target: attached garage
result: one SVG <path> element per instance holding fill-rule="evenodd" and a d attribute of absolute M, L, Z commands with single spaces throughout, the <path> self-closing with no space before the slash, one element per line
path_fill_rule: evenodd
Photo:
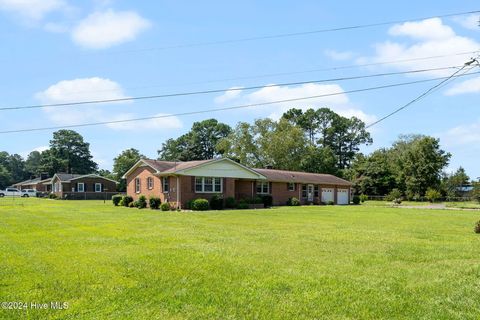
<path fill-rule="evenodd" d="M 323 203 L 327 203 L 331 201 L 334 201 L 334 189 L 332 188 L 322 188 L 321 191 L 321 200 Z"/>
<path fill-rule="evenodd" d="M 349 189 L 337 189 L 337 204 L 341 205 L 345 205 L 349 204 Z"/>

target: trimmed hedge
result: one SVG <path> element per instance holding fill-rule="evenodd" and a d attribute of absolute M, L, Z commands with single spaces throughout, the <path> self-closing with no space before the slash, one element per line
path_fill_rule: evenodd
<path fill-rule="evenodd" d="M 161 199 L 157 197 L 150 197 L 149 200 L 149 205 L 150 209 L 159 209 L 161 203 Z"/>
<path fill-rule="evenodd" d="M 249 204 L 244 200 L 242 199 L 238 201 L 237 205 L 237 209 L 249 209 Z"/>
<path fill-rule="evenodd" d="M 224 206 L 224 200 L 222 196 L 220 195 L 214 194 L 210 200 L 210 208 L 213 210 L 222 210 Z"/>
<path fill-rule="evenodd" d="M 361 200 L 360 196 L 356 195 L 354 195 L 352 199 L 352 203 L 356 205 L 360 204 Z"/>
<path fill-rule="evenodd" d="M 123 206 L 128 207 L 130 207 L 130 203 L 133 203 L 133 199 L 132 197 L 127 195 L 122 198 Z"/>
<path fill-rule="evenodd" d="M 113 196 L 112 197 L 112 201 L 114 205 L 115 206 L 119 206 L 123 198 L 123 196 L 121 195 L 115 195 Z"/>
<path fill-rule="evenodd" d="M 233 197 L 227 197 L 225 200 L 225 207 L 229 209 L 231 209 L 235 208 L 237 204 L 235 198 Z"/>
<path fill-rule="evenodd" d="M 296 197 L 292 197 L 287 200 L 287 205 L 290 206 L 300 206 L 300 201 Z"/>
<path fill-rule="evenodd" d="M 271 207 L 273 203 L 273 197 L 270 195 L 263 195 L 262 197 L 262 201 L 265 207 Z"/>
<path fill-rule="evenodd" d="M 199 211 L 205 211 L 209 209 L 209 204 L 208 200 L 201 198 L 197 198 L 199 199 L 195 199 L 192 204 L 192 210 Z"/>
<path fill-rule="evenodd" d="M 170 204 L 167 202 L 165 202 L 161 204 L 160 207 L 161 211 L 169 211 L 170 209 Z"/>

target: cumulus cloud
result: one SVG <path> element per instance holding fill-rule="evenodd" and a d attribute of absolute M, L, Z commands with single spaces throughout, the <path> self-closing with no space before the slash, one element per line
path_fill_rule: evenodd
<path fill-rule="evenodd" d="M 440 18 L 433 18 L 417 22 L 408 22 L 396 25 L 390 28 L 389 33 L 392 36 L 400 39 L 394 41 L 390 40 L 380 43 L 374 45 L 375 51 L 375 55 L 368 57 L 364 57 L 357 59 L 358 64 L 369 63 L 375 63 L 388 61 L 407 60 L 415 59 L 433 56 L 450 56 L 434 59 L 428 59 L 400 62 L 402 63 L 389 64 L 389 67 L 406 71 L 418 69 L 433 68 L 462 65 L 469 60 L 468 54 L 464 55 L 455 55 L 459 53 L 475 51 L 480 49 L 480 43 L 470 38 L 457 35 L 452 28 L 444 24 Z M 451 74 L 452 70 L 440 70 L 427 73 L 422 73 L 422 75 L 428 74 L 430 76 L 447 76 Z"/>
<path fill-rule="evenodd" d="M 479 31 L 479 19 L 478 15 L 472 14 L 470 15 L 458 17 L 455 17 L 454 20 L 455 21 L 465 28 L 468 29 L 472 30 Z"/>
<path fill-rule="evenodd" d="M 43 105 L 51 104 L 75 102 L 98 100 L 123 99 L 128 97 L 118 83 L 109 79 L 95 77 L 70 80 L 63 80 L 36 94 L 35 96 Z M 46 116 L 53 122 L 58 125 L 71 125 L 92 122 L 98 122 L 122 120 L 133 118 L 140 118 L 132 112 L 122 113 L 120 108 L 126 106 L 132 109 L 132 104 L 127 101 L 125 102 L 117 102 L 78 106 L 77 107 L 46 107 L 42 108 Z M 159 130 L 182 127 L 179 118 L 172 118 L 158 119 L 139 122 L 112 124 L 106 125 L 108 128 L 121 130 L 144 129 L 155 129 Z M 62 112 L 67 108 L 69 112 Z"/>
<path fill-rule="evenodd" d="M 49 13 L 63 9 L 64 9 L 68 6 L 64 0 L 0 0 L 0 10 L 2 10 L 13 14 L 27 21 L 38 21 L 43 19 Z"/>
<path fill-rule="evenodd" d="M 451 96 L 462 94 L 471 93 L 480 93 L 480 77 L 476 77 L 476 78 L 469 79 L 467 80 L 454 85 L 449 89 L 445 92 L 446 95 Z"/>
<path fill-rule="evenodd" d="M 350 51 L 338 51 L 330 49 L 328 49 L 324 51 L 324 54 L 328 57 L 334 60 L 340 61 L 352 59 L 354 55 L 354 53 Z"/>
<path fill-rule="evenodd" d="M 355 116 L 368 123 L 373 121 L 377 118 L 373 115 L 367 114 L 352 104 L 341 86 L 334 84 L 318 84 L 311 83 L 298 86 L 267 86 L 251 93 L 237 94 L 234 98 L 229 100 L 231 104 L 250 104 L 265 103 L 273 101 L 287 100 L 311 96 L 316 96 L 327 95 L 327 96 L 297 101 L 283 102 L 261 106 L 250 110 L 255 110 L 255 114 L 263 113 L 274 119 L 278 119 L 286 111 L 294 107 L 302 109 L 327 107 L 344 116 L 348 117 Z"/>
<path fill-rule="evenodd" d="M 215 103 L 220 104 L 230 101 L 238 97 L 242 92 L 241 90 L 238 90 L 242 88 L 240 87 L 233 87 L 228 90 L 222 95 L 215 98 Z"/>
<path fill-rule="evenodd" d="M 480 143 L 480 119 L 476 122 L 459 126 L 450 129 L 444 134 L 440 135 L 443 142 L 448 146 L 472 145 Z"/>
<path fill-rule="evenodd" d="M 103 49 L 126 42 L 134 40 L 139 34 L 147 29 L 151 26 L 150 22 L 135 12 L 131 11 L 124 11 L 118 12 L 111 9 L 102 12 L 98 11 L 91 14 L 81 21 L 78 24 L 72 31 L 72 39 L 76 44 L 89 49 Z"/>

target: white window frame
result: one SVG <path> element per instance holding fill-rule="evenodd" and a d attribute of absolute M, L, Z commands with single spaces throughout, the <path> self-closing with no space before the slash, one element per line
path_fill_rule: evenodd
<path fill-rule="evenodd" d="M 217 177 L 195 177 L 195 193 L 223 193 L 223 178 Z M 210 191 L 206 191 L 205 188 L 205 180 L 208 179 L 212 179 L 212 190 Z M 197 190 L 197 185 L 201 186 L 201 190 Z M 220 190 L 216 190 L 216 186 L 220 186 Z"/>
<path fill-rule="evenodd" d="M 135 184 L 135 193 L 140 193 L 141 191 L 141 183 L 140 178 L 135 178 L 134 182 Z"/>
<path fill-rule="evenodd" d="M 288 191 L 295 191 L 295 183 L 288 183 Z"/>
<path fill-rule="evenodd" d="M 95 192 L 102 192 L 102 184 L 100 183 L 95 183 Z M 97 186 L 100 186 L 100 190 L 97 191 Z"/>
<path fill-rule="evenodd" d="M 257 181 L 256 188 L 256 193 L 259 194 L 265 195 L 266 194 L 270 194 L 270 182 L 266 181 Z M 265 185 L 266 187 L 266 192 L 265 189 Z M 260 192 L 259 190 L 260 188 Z"/>
<path fill-rule="evenodd" d="M 154 187 L 154 181 L 153 177 L 147 177 L 147 188 L 148 190 L 152 190 Z"/>
<path fill-rule="evenodd" d="M 170 186 L 169 185 L 169 177 L 162 177 L 162 192 L 165 193 L 169 193 Z"/>
<path fill-rule="evenodd" d="M 302 184 L 301 191 L 301 197 L 305 199 L 308 197 L 308 189 L 307 184 Z"/>
<path fill-rule="evenodd" d="M 78 183 L 77 188 L 77 192 L 85 192 L 85 184 L 83 183 Z M 80 187 L 81 185 L 81 189 Z"/>
<path fill-rule="evenodd" d="M 314 185 L 314 197 L 319 197 L 320 195 L 320 189 L 319 185 Z"/>

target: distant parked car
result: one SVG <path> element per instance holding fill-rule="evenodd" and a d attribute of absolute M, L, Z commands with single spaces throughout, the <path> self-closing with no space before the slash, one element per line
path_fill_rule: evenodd
<path fill-rule="evenodd" d="M 22 196 L 22 192 L 19 190 L 15 188 L 7 188 L 4 190 L 0 190 L 0 197 L 11 196 L 15 196 L 19 197 Z"/>
<path fill-rule="evenodd" d="M 25 190 L 21 190 L 22 196 L 23 197 L 36 197 L 37 195 L 37 191 L 34 189 L 23 189 Z"/>

